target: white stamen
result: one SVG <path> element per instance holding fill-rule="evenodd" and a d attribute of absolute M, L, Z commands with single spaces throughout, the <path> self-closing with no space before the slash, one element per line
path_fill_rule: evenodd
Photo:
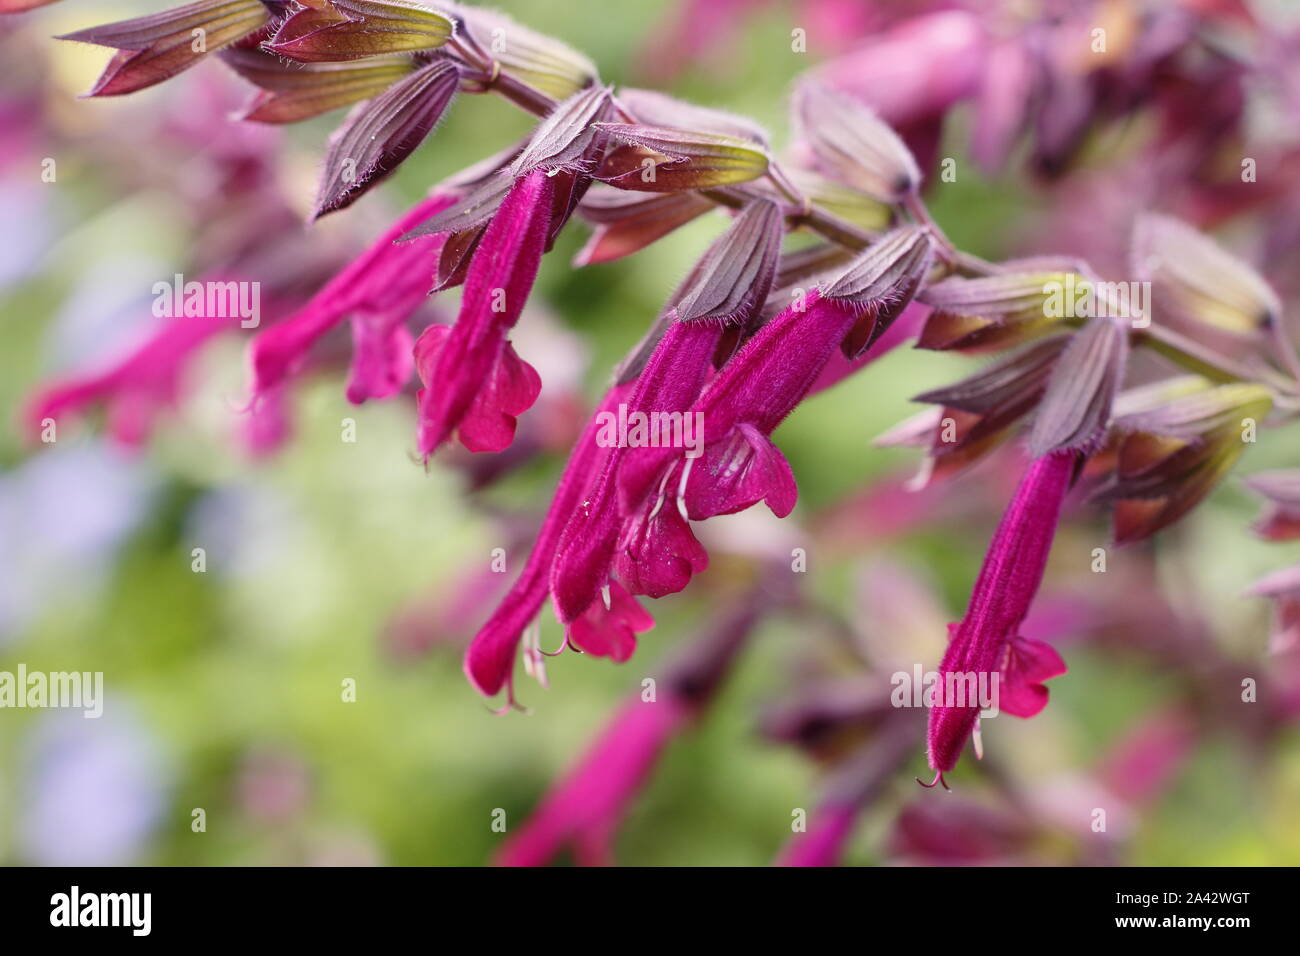
<path fill-rule="evenodd" d="M 608 583 L 601 587 L 601 594 L 604 606 L 606 610 L 611 610 L 611 591 Z"/>
<path fill-rule="evenodd" d="M 688 521 L 689 519 L 685 501 L 685 494 L 689 475 L 695 459 L 691 458 L 686 458 L 678 488 L 677 499 L 677 505 L 679 513 L 684 521 Z"/>
<path fill-rule="evenodd" d="M 665 471 L 664 475 L 659 484 L 656 503 L 648 518 L 651 522 L 657 516 L 663 505 L 665 497 L 664 491 L 667 483 L 671 475 L 671 467 Z"/>

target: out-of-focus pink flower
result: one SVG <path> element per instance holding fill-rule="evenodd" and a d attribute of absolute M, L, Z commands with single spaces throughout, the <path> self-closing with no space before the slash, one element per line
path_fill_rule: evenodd
<path fill-rule="evenodd" d="M 1160 711 L 1146 718 L 1135 728 L 1124 736 L 1102 759 L 1097 775 L 1111 792 L 1133 805 L 1149 803 L 1167 789 L 1175 775 L 1185 764 L 1195 747 L 1198 735 L 1196 724 L 1180 707 Z"/>
<path fill-rule="evenodd" d="M 456 201 L 452 194 L 437 192 L 417 204 L 320 290 L 299 312 L 257 336 L 251 351 L 255 403 L 265 400 L 304 364 L 313 345 L 346 318 L 351 317 L 354 351 L 347 391 L 348 400 L 358 405 L 368 398 L 388 398 L 405 386 L 413 367 L 411 335 L 404 324 L 428 297 L 443 237 L 423 237 L 401 244 L 395 240 Z"/>
<path fill-rule="evenodd" d="M 952 795 L 946 795 L 942 801 L 915 800 L 902 810 L 887 841 L 887 852 L 903 864 L 982 865 L 1013 863 L 1025 854 L 1033 835 L 1033 827 L 1027 824 L 1023 816 L 1010 810 L 997 809 Z"/>
<path fill-rule="evenodd" d="M 1259 536 L 1272 541 L 1285 541 L 1300 537 L 1300 470 L 1265 472 L 1251 477 L 1246 483 L 1251 489 L 1265 498 L 1268 503 L 1266 510 L 1257 521 L 1254 529 Z"/>
<path fill-rule="evenodd" d="M 646 699 L 642 690 L 623 705 L 573 769 L 548 793 L 524 826 L 509 837 L 495 858 L 500 866 L 536 866 L 545 864 L 567 845 L 573 847 L 579 865 L 612 865 L 612 841 L 626 810 L 652 772 L 665 747 L 708 706 L 748 640 L 759 617 L 770 601 L 770 591 L 754 590 L 719 618 L 710 633 L 685 645 L 655 677 L 654 698 Z"/>
<path fill-rule="evenodd" d="M 864 101 L 891 125 L 902 126 L 944 114 L 953 104 L 974 94 L 980 83 L 989 42 L 977 16 L 962 10 L 949 10 L 910 18 L 873 36 L 819 69 L 824 81 Z"/>
<path fill-rule="evenodd" d="M 74 375 L 48 385 L 31 398 L 23 415 L 24 425 L 34 440 L 41 435 L 50 420 L 57 428 L 82 415 L 91 406 L 102 403 L 107 409 L 108 432 L 120 443 L 133 449 L 146 443 L 162 414 L 175 409 L 183 395 L 186 374 L 197 353 L 213 336 L 239 328 L 238 318 L 181 316 L 164 319 L 155 332 L 128 354 L 99 372 Z M 272 404 L 267 410 L 254 410 L 245 432 L 250 447 L 257 452 L 267 451 L 285 432 L 281 406 Z M 218 277 L 215 282 L 227 281 Z"/>
<path fill-rule="evenodd" d="M 624 705 L 574 769 L 559 785 L 552 789 L 525 825 L 502 848 L 495 860 L 501 866 L 542 866 L 565 845 L 572 844 L 578 863 L 585 866 L 612 865 L 611 844 L 623 813 L 652 771 L 664 747 L 671 741 L 689 716 L 689 709 L 673 698 L 647 703 L 636 697 Z"/>
<path fill-rule="evenodd" d="M 836 769 L 825 788 L 825 794 L 811 815 L 807 830 L 792 837 L 776 860 L 777 865 L 793 867 L 822 867 L 839 865 L 860 813 L 875 802 L 886 789 L 898 770 L 912 756 L 916 714 L 896 710 L 885 719 L 877 734 L 852 757 Z"/>
<path fill-rule="evenodd" d="M 852 802 L 838 802 L 819 805 L 813 815 L 810 829 L 788 844 L 777 861 L 778 865 L 792 867 L 821 867 L 838 865 L 844 846 L 852 835 L 860 808 Z"/>
<path fill-rule="evenodd" d="M 718 54 L 719 49 L 730 43 L 749 15 L 764 6 L 767 0 L 685 0 L 674 13 L 672 21 L 653 38 L 641 60 L 641 67 L 656 83 L 673 78 L 688 64 L 705 60 Z"/>
<path fill-rule="evenodd" d="M 1276 602 L 1276 619 L 1269 649 L 1276 654 L 1300 648 L 1300 565 L 1295 565 L 1271 573 L 1252 585 L 1248 593 L 1257 596 L 1270 598 Z"/>

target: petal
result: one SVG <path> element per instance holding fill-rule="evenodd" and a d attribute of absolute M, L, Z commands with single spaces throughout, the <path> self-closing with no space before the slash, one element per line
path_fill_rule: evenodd
<path fill-rule="evenodd" d="M 413 367 L 412 351 L 414 338 L 404 324 L 406 316 L 403 310 L 391 315 L 359 315 L 352 321 L 353 343 L 353 356 L 346 394 L 348 400 L 354 404 L 362 404 L 367 398 L 382 399 L 390 397 L 400 392 L 410 377 Z"/>
<path fill-rule="evenodd" d="M 619 578 L 633 594 L 645 594 L 655 599 L 684 589 L 693 575 L 703 572 L 708 567 L 708 556 L 671 498 L 661 497 L 655 501 L 648 514 L 639 515 L 628 522 L 617 552 L 616 569 Z"/>
<path fill-rule="evenodd" d="M 598 657 L 607 657 L 617 663 L 626 662 L 636 649 L 636 634 L 651 629 L 654 625 L 654 618 L 617 582 L 609 582 L 610 605 L 607 609 L 602 598 L 593 601 L 586 611 L 568 625 L 568 640 L 575 648 Z"/>
<path fill-rule="evenodd" d="M 692 463 L 687 485 L 686 498 L 689 515 L 693 520 L 702 520 L 716 515 L 736 513 L 764 499 L 777 517 L 784 517 L 792 511 L 797 499 L 797 486 L 788 462 L 771 441 L 752 425 L 740 424 L 721 441 L 710 444 L 700 458 Z"/>
<path fill-rule="evenodd" d="M 1058 652 L 1044 641 L 1016 636 L 1007 642 L 998 695 L 998 708 L 1011 715 L 1027 718 L 1038 714 L 1048 703 L 1048 690 L 1041 681 L 1065 674 L 1068 669 Z"/>
<path fill-rule="evenodd" d="M 498 452 L 508 447 L 514 439 L 517 417 L 529 409 L 539 396 L 542 385 L 540 377 L 532 366 L 520 359 L 510 343 L 503 341 L 496 365 L 458 425 L 457 432 L 461 442 L 470 452 Z"/>

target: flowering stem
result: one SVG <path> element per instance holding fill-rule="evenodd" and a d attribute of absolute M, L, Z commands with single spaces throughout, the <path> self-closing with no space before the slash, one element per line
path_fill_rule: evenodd
<path fill-rule="evenodd" d="M 810 199 L 801 193 L 797 187 L 791 182 L 777 162 L 773 161 L 769 164 L 768 178 L 784 196 L 801 209 L 801 215 L 806 216 L 811 212 L 812 206 Z"/>
<path fill-rule="evenodd" d="M 1144 344 L 1186 368 L 1220 381 L 1260 381 L 1279 393 L 1279 406 L 1294 407 L 1289 397 L 1300 396 L 1300 357 L 1280 321 L 1268 323 L 1292 378 L 1280 376 L 1267 369 L 1251 369 L 1220 354 L 1209 352 L 1193 341 L 1166 328 L 1154 325 L 1136 332 L 1135 344 Z M 789 216 L 794 227 L 802 226 L 828 240 L 853 251 L 864 250 L 880 237 L 877 233 L 859 228 L 821 209 L 794 186 L 780 166 L 773 162 L 767 176 L 782 195 L 799 208 Z M 917 191 L 906 192 L 900 204 L 917 224 L 924 226 L 934 238 L 938 257 L 946 270 L 980 276 L 994 275 L 1001 271 L 999 265 L 957 248 L 940 226 Z M 484 89 L 492 89 L 528 113 L 543 117 L 553 110 L 557 101 L 502 71 L 496 61 L 486 58 L 480 49 L 471 49 L 453 39 L 451 45 L 468 61 L 485 72 Z M 743 197 L 728 189 L 703 189 L 698 194 L 723 207 L 737 209 L 744 205 Z M 624 122 L 635 123 L 637 119 L 616 96 L 612 98 L 614 109 Z"/>

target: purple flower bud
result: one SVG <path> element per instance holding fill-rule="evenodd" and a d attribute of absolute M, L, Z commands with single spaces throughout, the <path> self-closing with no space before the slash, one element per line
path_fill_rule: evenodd
<path fill-rule="evenodd" d="M 239 46 L 220 51 L 220 59 L 242 77 L 258 87 L 258 91 L 237 118 L 266 123 L 293 123 L 379 95 L 417 68 L 416 62 L 409 56 L 381 56 L 359 61 L 304 64 L 287 61 L 262 49 Z"/>
<path fill-rule="evenodd" d="M 1187 224 L 1168 216 L 1148 215 L 1139 219 L 1134 230 L 1132 257 L 1134 274 L 1151 283 L 1152 315 L 1163 324 L 1229 354 L 1240 354 L 1262 343 L 1261 331 L 1281 320 L 1282 308 L 1276 293 L 1254 269 Z"/>
<path fill-rule="evenodd" d="M 458 34 L 464 34 L 481 48 L 490 51 L 504 73 L 556 101 L 562 101 L 597 81 L 598 73 L 593 63 L 585 56 L 555 39 L 537 32 L 515 21 L 502 13 L 475 5 L 464 5 L 445 0 L 437 5 L 456 17 Z"/>
<path fill-rule="evenodd" d="M 801 135 L 811 148 L 820 170 L 829 176 L 887 202 L 896 202 L 919 187 L 921 174 L 911 153 L 897 134 L 866 105 L 815 80 L 804 80 L 797 88 L 793 104 L 794 117 Z"/>
<path fill-rule="evenodd" d="M 574 266 L 593 265 L 616 260 L 636 252 L 714 208 L 714 204 L 696 193 L 641 194 L 600 185 L 585 196 L 578 209 L 579 216 L 595 226 L 592 236 L 574 259 Z"/>
<path fill-rule="evenodd" d="M 596 178 L 622 189 L 651 192 L 674 192 L 690 189 L 702 189 L 757 180 L 767 172 L 770 161 L 765 149 L 749 140 L 733 136 L 638 124 L 598 123 L 598 127 L 616 144 L 610 149 Z"/>
<path fill-rule="evenodd" d="M 358 105 L 331 138 L 325 159 L 313 218 L 347 207 L 406 160 L 435 127 L 456 93 L 460 79 L 460 70 L 451 60 L 439 59 L 411 73 L 374 98 Z"/>
<path fill-rule="evenodd" d="M 1109 424 L 1113 402 L 1124 376 L 1128 354 L 1127 332 L 1113 319 L 1096 317 L 1075 335 L 1055 363 L 1029 437 L 1029 453 L 1033 457 L 1066 450 L 1093 453 L 1102 442 Z"/>
<path fill-rule="evenodd" d="M 976 278 L 950 278 L 926 287 L 917 297 L 934 308 L 918 343 L 919 348 L 941 350 L 953 349 L 979 351 L 1002 348 L 1035 337 L 1066 317 L 1065 302 L 1059 310 L 1051 308 L 1053 296 L 1061 296 L 1062 290 L 1086 288 L 1083 277 L 1062 271 L 1030 271 L 1027 263 L 1026 270 Z"/>
<path fill-rule="evenodd" d="M 1179 520 L 1215 488 L 1248 446 L 1244 438 L 1255 423 L 1262 422 L 1272 410 L 1272 394 L 1266 387 L 1252 383 L 1233 383 L 1212 387 L 1203 378 L 1183 377 L 1124 392 L 1115 403 L 1115 470 L 1109 482 L 1096 493 L 1100 500 L 1114 503 L 1113 532 L 1117 545 L 1139 541 Z"/>
<path fill-rule="evenodd" d="M 118 50 L 87 96 L 105 96 L 131 93 L 169 79 L 199 62 L 205 55 L 261 30 L 272 18 L 262 0 L 199 0 L 181 7 L 156 14 L 81 30 L 58 38 L 112 47 Z"/>
<path fill-rule="evenodd" d="M 454 25 L 448 17 L 428 7 L 405 0 L 328 0 L 328 3 L 314 3 L 286 18 L 266 47 L 277 54 L 289 59 L 307 62 L 350 60 L 386 53 L 405 53 L 437 49 L 452 37 Z"/>

